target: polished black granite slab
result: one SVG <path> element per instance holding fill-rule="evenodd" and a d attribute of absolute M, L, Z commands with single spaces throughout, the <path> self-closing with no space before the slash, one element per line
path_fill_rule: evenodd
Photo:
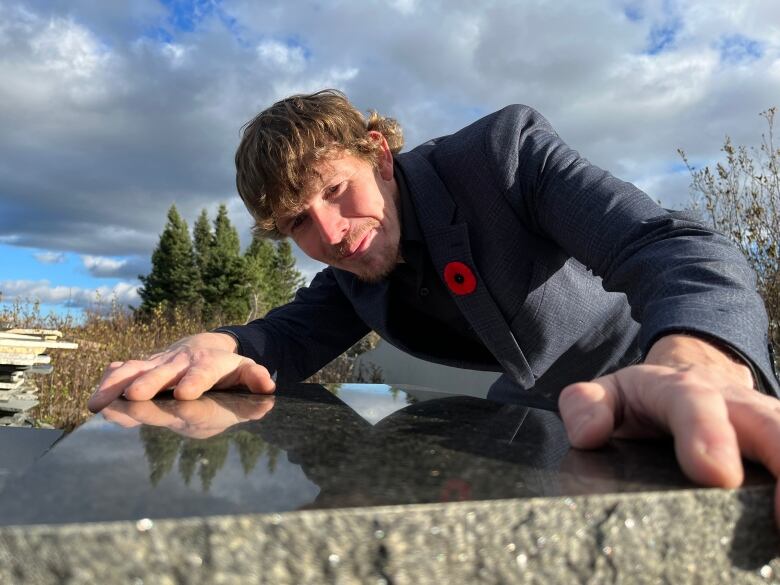
<path fill-rule="evenodd" d="M 21 476 L 8 482 L 0 496 L 0 525 L 38 524 L 187 517 L 243 513 L 278 513 L 296 510 L 440 502 L 686 489 L 694 487 L 680 472 L 670 441 L 614 441 L 604 449 L 588 452 L 571 449 L 559 418 L 554 413 L 417 388 L 348 384 L 327 387 L 302 384 L 278 390 L 274 396 L 212 392 L 197 401 L 180 402 L 164 396 L 148 402 L 130 402 L 120 399 L 65 438 Z M 748 484 L 772 484 L 773 478 L 760 467 L 747 468 Z"/>
<path fill-rule="evenodd" d="M 41 429 L 18 427 L 0 427 L 0 492 L 8 480 L 22 474 L 64 434 L 62 430 L 48 429 Z"/>

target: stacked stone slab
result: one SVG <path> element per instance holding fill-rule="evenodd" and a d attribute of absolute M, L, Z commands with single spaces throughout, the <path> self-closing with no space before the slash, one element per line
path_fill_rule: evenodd
<path fill-rule="evenodd" d="M 37 394 L 38 389 L 28 376 L 38 374 L 50 374 L 53 369 L 50 356 L 46 353 L 51 349 L 76 349 L 78 344 L 62 341 L 62 333 L 56 330 L 34 329 L 11 329 L 0 332 L 0 426 L 32 426 L 32 421 L 29 416 L 29 411 L 38 404 Z"/>

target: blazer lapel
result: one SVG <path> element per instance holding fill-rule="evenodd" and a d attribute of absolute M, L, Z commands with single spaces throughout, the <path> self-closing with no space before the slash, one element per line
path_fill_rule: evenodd
<path fill-rule="evenodd" d="M 467 223 L 453 224 L 456 207 L 445 186 L 426 158 L 414 151 L 398 156 L 396 160 L 404 173 L 432 261 L 440 277 L 444 282 L 457 305 L 481 340 L 496 358 L 507 373 L 526 388 L 534 386 L 534 378 L 529 365 L 507 323 L 480 275 L 471 253 Z M 445 268 L 454 263 L 462 263 L 471 271 L 476 280 L 476 286 L 471 292 L 456 294 L 451 283 L 444 278 Z"/>

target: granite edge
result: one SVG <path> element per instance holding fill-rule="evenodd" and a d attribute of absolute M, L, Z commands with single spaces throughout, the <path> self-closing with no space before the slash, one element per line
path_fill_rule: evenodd
<path fill-rule="evenodd" d="M 780 583 L 780 540 L 773 518 L 773 486 L 767 485 L 731 490 L 708 489 L 550 498 L 536 498 L 300 511 L 284 513 L 98 523 L 0 527 L 0 582 L 9 584 L 90 583 L 220 584 L 245 583 L 345 584 L 496 583 Z"/>

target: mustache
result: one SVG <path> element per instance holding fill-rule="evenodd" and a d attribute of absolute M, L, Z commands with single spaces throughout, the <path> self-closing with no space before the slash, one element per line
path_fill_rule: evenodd
<path fill-rule="evenodd" d="M 360 241 L 371 229 L 378 228 L 381 224 L 376 220 L 368 220 L 349 231 L 342 241 L 334 246 L 334 254 L 337 260 L 339 260 L 350 254 L 350 252 L 356 243 Z"/>

